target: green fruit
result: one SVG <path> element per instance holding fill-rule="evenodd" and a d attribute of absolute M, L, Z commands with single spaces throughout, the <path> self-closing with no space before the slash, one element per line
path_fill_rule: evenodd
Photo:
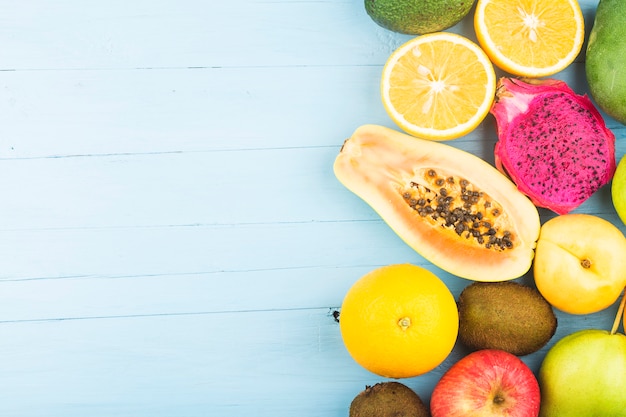
<path fill-rule="evenodd" d="M 601 109 L 621 123 L 626 124 L 626 2 L 622 0 L 601 0 L 598 5 L 594 22 L 589 38 L 585 62 L 586 75 L 592 97 Z"/>
<path fill-rule="evenodd" d="M 539 382 L 542 394 L 540 417 L 546 417 L 626 417 L 626 336 L 619 333 L 612 334 L 605 330 L 588 329 L 575 332 L 561 339 L 547 353 L 539 371 Z"/>
<path fill-rule="evenodd" d="M 618 165 L 612 181 L 611 189 L 612 201 L 617 213 L 624 224 L 626 224 L 626 156 L 623 156 Z"/>
<path fill-rule="evenodd" d="M 456 24 L 466 16 L 476 0 L 365 0 L 365 8 L 368 14 L 378 25 L 395 32 L 415 35 L 436 32 L 446 29 Z"/>
<path fill-rule="evenodd" d="M 464 345 L 472 350 L 491 349 L 500 349 L 518 356 L 522 356 L 535 352 L 545 345 L 555 333 L 557 326 L 557 319 L 551 306 L 536 289 L 511 281 L 504 282 L 476 282 L 468 286 L 463 290 L 458 299 L 459 321 L 459 339 Z"/>
<path fill-rule="evenodd" d="M 429 412 L 428 407 L 424 404 L 419 396 L 411 389 L 407 386 L 398 382 L 393 381 L 378 383 L 373 386 L 368 386 L 354 398 L 350 406 L 349 413 L 349 417 L 429 417 Z"/>

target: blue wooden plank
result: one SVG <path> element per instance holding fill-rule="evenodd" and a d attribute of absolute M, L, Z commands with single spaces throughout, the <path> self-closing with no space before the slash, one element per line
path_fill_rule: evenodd
<path fill-rule="evenodd" d="M 1 73 L 3 95 L 0 101 L 0 158 L 13 159 L 22 158 L 172 152 L 195 152 L 329 146 L 337 147 L 360 124 L 373 123 L 396 127 L 383 109 L 379 91 L 380 76 L 383 62 L 370 66 L 207 69 L 184 70 L 54 71 L 36 73 L 23 71 Z M 489 115 L 478 129 L 449 143 L 490 159 L 496 137 L 493 117 Z M 574 64 L 557 75 L 581 94 L 588 93 L 583 64 Z M 621 137 L 625 136 L 623 126 L 607 116 L 607 123 Z"/>
<path fill-rule="evenodd" d="M 0 167 L 0 194 L 13 196 L 0 206 L 0 229 L 7 231 L 35 231 L 39 229 L 88 229 L 119 228 L 214 226 L 285 223 L 379 220 L 378 216 L 357 197 L 346 190 L 332 174 L 332 165 L 341 143 L 326 147 L 303 147 L 215 152 L 193 152 L 30 159 L 5 160 Z M 594 195 L 576 211 L 593 212 L 615 217 L 608 185 Z M 461 144 L 473 153 L 491 160 L 493 146 L 473 141 L 467 141 Z M 617 157 L 624 155 L 626 143 L 622 138 L 626 130 L 622 129 L 618 132 Z"/>
<path fill-rule="evenodd" d="M 328 309 L 295 310 L 80 320 L 54 320 L 42 322 L 4 324 L 0 329 L 3 334 L 2 354 L 4 359 L 0 365 L 0 386 L 6 400 L 0 403 L 0 414 L 7 416 L 115 416 L 203 416 L 208 415 L 250 416 L 300 415 L 345 417 L 351 398 L 367 385 L 384 380 L 365 371 L 350 358 L 342 344 L 338 326 Z M 447 368 L 466 352 L 458 345 L 446 362 L 427 375 L 402 380 L 428 401 L 433 385 Z M 536 371 L 546 349 L 523 359 Z M 583 328 L 607 321 L 584 321 Z M 555 340 L 566 333 L 566 326 L 561 326 Z"/>
<path fill-rule="evenodd" d="M 0 15 L 4 16 L 0 34 L 4 47 L 0 54 L 3 69 L 51 69 L 118 68 L 259 67 L 303 66 L 311 65 L 354 66 L 384 62 L 391 51 L 412 36 L 395 34 L 376 25 L 367 15 L 361 1 L 311 1 L 285 0 L 272 2 L 262 1 L 225 1 L 208 3 L 196 0 L 123 1 L 113 0 L 103 4 L 78 2 L 71 0 L 57 1 L 53 5 L 43 0 L 30 0 L 17 3 L 6 1 L 0 4 Z M 471 15 L 450 30 L 474 39 Z M 588 26 L 598 1 L 580 1 Z"/>

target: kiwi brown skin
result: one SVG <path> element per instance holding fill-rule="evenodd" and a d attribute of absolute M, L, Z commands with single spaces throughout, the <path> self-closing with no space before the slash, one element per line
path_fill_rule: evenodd
<path fill-rule="evenodd" d="M 467 286 L 461 293 L 457 302 L 459 313 L 459 339 L 461 343 L 471 350 L 490 349 L 501 349 L 518 356 L 524 356 L 537 351 L 547 344 L 557 330 L 557 318 L 551 306 L 535 288 L 512 281 L 503 282 L 475 282 Z"/>
<path fill-rule="evenodd" d="M 407 386 L 401 383 L 392 381 L 378 383 L 372 386 L 368 386 L 355 397 L 350 406 L 349 413 L 349 417 L 430 417 L 430 412 L 417 393 Z"/>

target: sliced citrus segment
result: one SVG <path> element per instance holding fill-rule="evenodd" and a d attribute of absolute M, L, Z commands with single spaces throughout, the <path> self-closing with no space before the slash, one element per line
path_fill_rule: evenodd
<path fill-rule="evenodd" d="M 384 107 L 394 122 L 407 133 L 426 139 L 437 140 L 455 139 L 475 129 L 487 115 L 494 98 L 496 83 L 495 72 L 489 59 L 479 46 L 463 36 L 446 32 L 438 32 L 417 37 L 403 44 L 390 55 L 383 69 L 381 85 L 381 94 Z"/>
<path fill-rule="evenodd" d="M 503 70 L 515 75 L 529 77 L 540 77 L 552 75 L 562 70 L 574 61 L 581 50 L 584 38 L 584 22 L 583 15 L 577 0 L 478 0 L 474 17 L 474 25 L 478 41 L 493 63 Z"/>

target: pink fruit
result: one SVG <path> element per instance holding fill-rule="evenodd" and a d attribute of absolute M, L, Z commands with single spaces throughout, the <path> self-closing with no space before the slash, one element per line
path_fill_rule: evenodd
<path fill-rule="evenodd" d="M 580 205 L 599 189 L 610 181 L 616 169 L 615 152 L 615 136 L 606 126 L 602 117 L 587 96 L 578 95 L 562 81 L 554 79 L 538 80 L 521 80 L 504 77 L 499 80 L 496 96 L 491 112 L 496 118 L 498 138 L 495 148 L 495 166 L 511 178 L 521 192 L 527 195 L 536 206 L 547 208 L 558 214 L 568 213 Z"/>
<path fill-rule="evenodd" d="M 472 416 L 491 417 L 537 417 L 540 409 L 540 390 L 538 382 L 530 368 L 520 359 L 516 356 L 503 350 L 489 349 L 483 349 L 469 354 L 461 359 L 448 369 L 436 385 L 431 396 L 430 405 L 432 417 L 468 417 Z"/>

